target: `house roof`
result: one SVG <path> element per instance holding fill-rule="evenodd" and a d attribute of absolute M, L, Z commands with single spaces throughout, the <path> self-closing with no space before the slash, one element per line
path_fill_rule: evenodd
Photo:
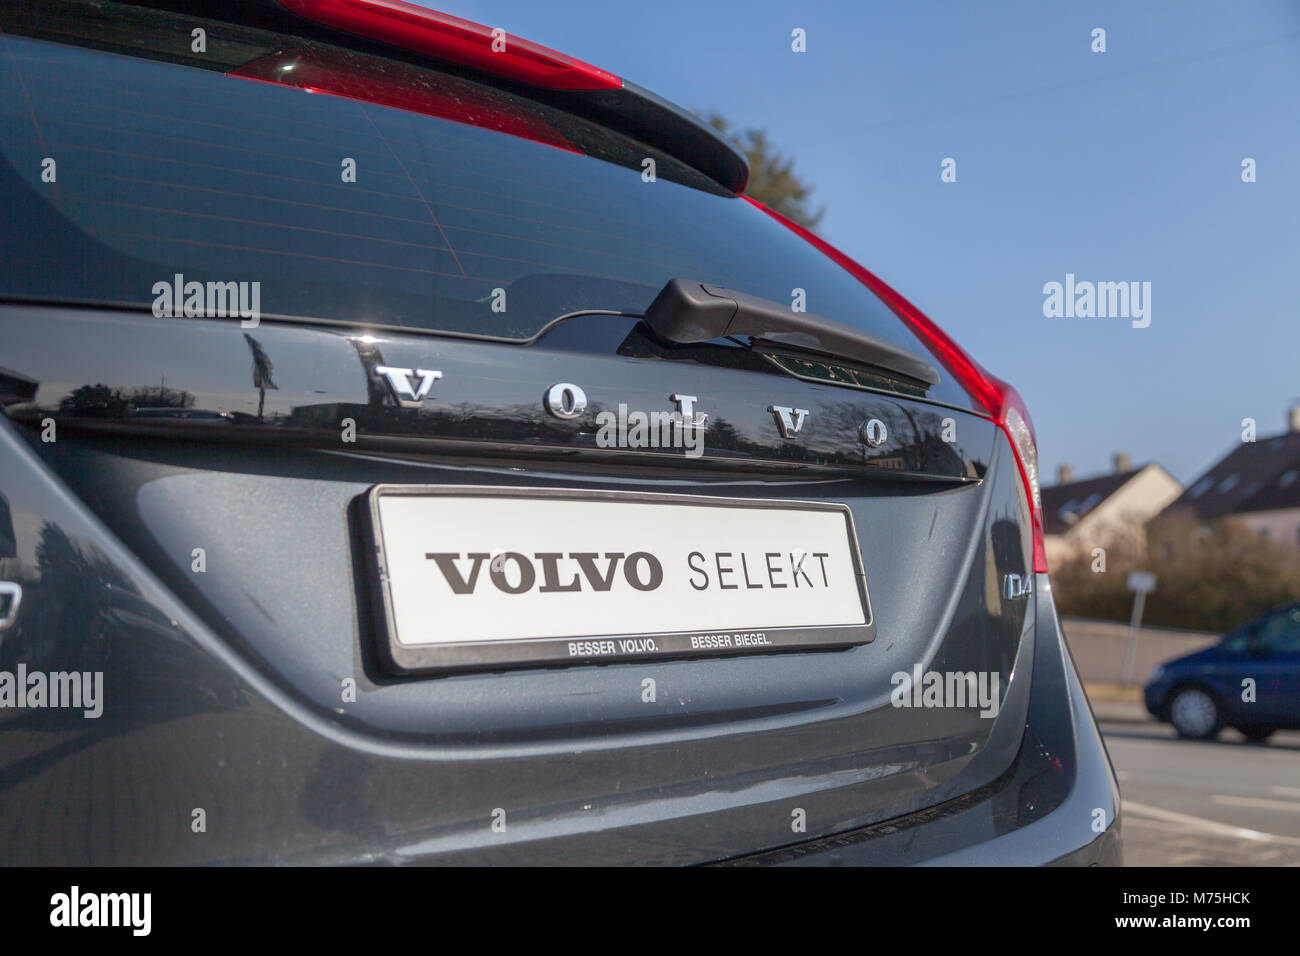
<path fill-rule="evenodd" d="M 1117 492 L 1147 465 L 1128 471 L 1042 488 L 1041 493 L 1044 527 L 1045 534 L 1065 534 L 1081 519 Z M 1067 518 L 1070 514 L 1074 515 L 1074 521 Z"/>
<path fill-rule="evenodd" d="M 1190 509 L 1200 518 L 1209 519 L 1235 513 L 1292 508 L 1300 508 L 1300 432 L 1288 432 L 1279 435 L 1241 443 L 1190 485 L 1166 510 Z"/>

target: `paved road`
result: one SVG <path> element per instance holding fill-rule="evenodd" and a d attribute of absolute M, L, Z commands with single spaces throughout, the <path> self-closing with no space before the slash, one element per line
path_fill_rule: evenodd
<path fill-rule="evenodd" d="M 1125 863 L 1129 865 L 1213 866 L 1218 865 L 1300 865 L 1300 732 L 1280 732 L 1265 746 L 1246 745 L 1237 731 L 1225 730 L 1218 741 L 1207 743 L 1180 740 L 1167 725 L 1102 721 L 1101 726 L 1119 779 L 1124 802 Z"/>

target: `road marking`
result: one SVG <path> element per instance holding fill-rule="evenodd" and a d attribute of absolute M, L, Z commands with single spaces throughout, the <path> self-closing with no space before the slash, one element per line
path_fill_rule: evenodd
<path fill-rule="evenodd" d="M 1270 786 L 1270 792 L 1275 794 L 1282 795 L 1300 796 L 1300 788 L 1281 786 Z"/>
<path fill-rule="evenodd" d="M 1300 846 L 1300 838 L 1276 835 L 1222 823 L 1124 799 L 1122 803 L 1123 810 L 1156 819 L 1198 827 L 1202 830 L 1224 836 L 1266 843 Z"/>
<path fill-rule="evenodd" d="M 1211 797 L 1214 803 L 1250 807 L 1274 809 L 1296 812 L 1300 812 L 1300 803 L 1289 801 L 1245 796 L 1215 795 Z"/>

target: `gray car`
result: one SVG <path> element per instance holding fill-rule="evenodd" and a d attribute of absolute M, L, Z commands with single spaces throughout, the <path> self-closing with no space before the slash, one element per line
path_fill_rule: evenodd
<path fill-rule="evenodd" d="M 0 3 L 4 245 L 0 268 L 0 854 L 2 864 L 486 863 L 519 864 L 1088 864 L 1120 862 L 1118 786 L 1061 633 L 1044 556 L 1034 432 L 1023 400 L 872 272 L 744 194 L 748 167 L 736 149 L 693 116 L 609 72 L 463 20 L 397 4 L 316 2 Z"/>

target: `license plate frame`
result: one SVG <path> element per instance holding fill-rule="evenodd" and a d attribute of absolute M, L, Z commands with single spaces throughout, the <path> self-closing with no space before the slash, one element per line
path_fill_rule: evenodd
<path fill-rule="evenodd" d="M 368 585 L 376 643 L 386 669 L 401 674 L 625 662 L 637 660 L 727 656 L 797 650 L 826 650 L 870 644 L 875 638 L 875 621 L 852 510 L 843 502 L 740 498 L 599 489 L 570 489 L 464 485 L 407 485 L 379 484 L 367 490 L 361 507 L 363 544 L 368 560 Z M 818 516 L 828 535 L 836 517 L 843 521 L 844 555 L 851 565 L 851 582 L 835 571 L 840 592 L 835 599 L 847 610 L 850 586 L 860 605 L 861 622 L 719 628 L 647 629 L 602 633 L 427 641 L 413 639 L 415 627 L 408 624 L 407 640 L 402 640 L 400 607 L 395 595 L 393 540 L 403 535 L 384 531 L 385 501 L 410 498 L 483 500 L 500 508 L 508 501 L 602 504 L 620 503 L 728 512 L 734 509 L 753 514 L 779 512 Z M 403 599 L 408 620 L 420 598 Z M 744 581 L 753 589 L 747 564 Z M 458 580 L 463 585 L 468 577 L 468 567 Z M 808 579 L 807 568 L 798 572 Z"/>

